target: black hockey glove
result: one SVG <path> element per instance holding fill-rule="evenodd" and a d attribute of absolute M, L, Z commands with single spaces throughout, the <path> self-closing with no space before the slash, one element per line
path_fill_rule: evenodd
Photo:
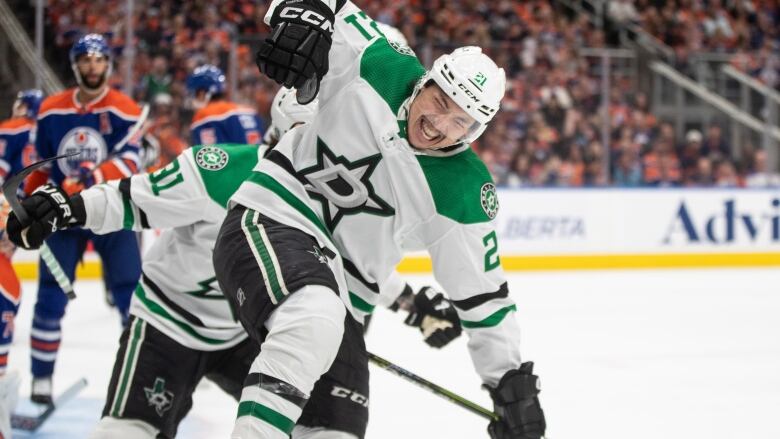
<path fill-rule="evenodd" d="M 319 90 L 319 83 L 328 71 L 328 56 L 331 46 L 335 15 L 326 4 L 319 0 L 284 0 L 278 4 L 273 12 L 270 22 L 272 29 L 271 35 L 261 44 L 256 56 L 256 63 L 261 72 L 283 86 L 297 88 L 297 99 L 300 104 L 306 104 L 315 98 Z"/>
<path fill-rule="evenodd" d="M 490 395 L 494 402 L 495 411 L 501 418 L 497 421 L 492 421 L 488 427 L 488 433 L 492 439 L 539 439 L 544 436 L 546 428 L 545 418 L 538 397 L 540 391 L 539 378 L 533 374 L 533 362 L 524 362 L 519 369 L 508 371 L 501 379 L 495 389 L 488 388 Z"/>
<path fill-rule="evenodd" d="M 417 294 L 409 294 L 410 292 L 402 295 L 398 300 L 407 302 L 402 307 L 410 312 L 404 322 L 411 326 L 419 327 L 426 343 L 435 348 L 441 348 L 461 335 L 462 329 L 456 310 L 450 301 L 440 292 L 431 287 L 427 286 L 420 289 Z"/>
<path fill-rule="evenodd" d="M 21 223 L 15 213 L 11 212 L 7 222 L 6 231 L 11 241 L 18 246 L 27 249 L 38 249 L 48 237 L 55 231 L 78 225 L 83 225 L 86 217 L 83 201 L 79 195 L 69 197 L 61 188 L 47 184 L 35 190 L 29 197 L 22 201 L 22 206 L 30 217 L 25 223 Z"/>

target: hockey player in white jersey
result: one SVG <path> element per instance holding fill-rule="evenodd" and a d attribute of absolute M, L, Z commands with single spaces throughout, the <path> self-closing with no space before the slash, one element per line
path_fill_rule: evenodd
<path fill-rule="evenodd" d="M 192 393 L 202 377 L 208 377 L 238 400 L 251 363 L 259 352 L 259 345 L 249 340 L 240 324 L 236 322 L 214 279 L 211 254 L 228 197 L 248 175 L 258 160 L 290 129 L 311 119 L 316 110 L 316 101 L 304 106 L 296 103 L 294 90 L 281 89 L 273 101 L 273 122 L 263 145 L 220 145 L 198 146 L 186 151 L 168 166 L 152 174 L 144 174 L 88 189 L 59 206 L 41 191 L 22 203 L 37 219 L 66 206 L 74 211 L 72 222 L 103 234 L 123 228 L 172 228 L 163 232 L 144 259 L 143 273 L 131 305 L 131 323 L 122 335 L 102 418 L 92 435 L 92 439 L 173 438 L 181 420 L 192 405 Z M 309 422 L 293 431 L 293 438 L 304 437 L 314 429 L 324 434 L 349 434 L 361 438 L 367 422 L 366 402 L 333 397 L 335 387 L 368 397 L 367 389 L 355 388 L 353 381 L 362 385 L 364 370 L 350 375 L 326 374 L 314 390 L 306 412 Z M 408 321 L 415 320 L 431 346 L 440 346 L 458 336 L 460 329 L 456 316 L 447 302 L 437 295 L 444 308 L 433 314 L 421 312 L 412 307 Z M 409 287 L 395 273 L 382 287 L 390 302 L 404 290 L 399 302 L 428 300 L 429 293 L 416 300 Z M 28 229 L 27 244 L 35 248 L 44 236 Z M 344 356 L 362 345 L 357 340 L 348 342 Z M 348 426 L 334 420 L 338 415 L 352 418 Z M 16 240 L 19 228 L 12 226 Z M 61 225 L 67 215 L 63 213 L 59 220 Z M 256 375 L 248 378 L 250 384 Z"/>
<path fill-rule="evenodd" d="M 488 171 L 468 145 L 482 133 L 499 108 L 505 87 L 505 73 L 477 47 L 462 48 L 437 59 L 430 71 L 426 71 L 409 48 L 385 39 L 374 22 L 352 2 L 340 0 L 275 0 L 265 17 L 273 30 L 257 52 L 259 70 L 284 85 L 298 87 L 301 99 L 319 98 L 320 110 L 311 123 L 288 134 L 259 164 L 230 200 L 233 206 L 220 230 L 214 253 L 215 272 L 224 292 L 250 336 L 263 346 L 250 371 L 285 384 L 276 392 L 264 387 L 244 388 L 233 438 L 285 438 L 301 413 L 301 398 L 307 397 L 319 375 L 330 369 L 343 337 L 350 337 L 353 323 L 374 306 L 379 296 L 375 283 L 387 277 L 407 250 L 426 249 L 431 255 L 435 277 L 453 300 L 470 340 L 468 345 L 476 371 L 487 386 L 500 418 L 487 427 L 492 438 L 535 439 L 542 437 L 546 427 L 538 396 L 538 381 L 530 362 L 522 363 L 519 350 L 519 329 L 499 258 L 494 219 L 498 211 L 497 193 Z"/>

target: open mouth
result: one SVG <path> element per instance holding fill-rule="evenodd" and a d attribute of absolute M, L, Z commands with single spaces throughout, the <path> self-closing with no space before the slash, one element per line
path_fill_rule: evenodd
<path fill-rule="evenodd" d="M 429 142 L 434 142 L 438 140 L 442 137 L 442 133 L 438 130 L 435 127 L 424 115 L 420 119 L 420 131 L 422 135 L 423 139 Z"/>

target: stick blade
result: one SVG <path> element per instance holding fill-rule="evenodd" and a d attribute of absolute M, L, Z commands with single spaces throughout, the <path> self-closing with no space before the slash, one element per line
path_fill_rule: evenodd
<path fill-rule="evenodd" d="M 17 216 L 21 222 L 25 222 L 29 217 L 21 205 L 17 193 L 18 188 L 31 173 L 45 165 L 56 160 L 69 157 L 80 154 L 80 152 L 72 152 L 72 153 L 60 155 L 41 160 L 26 167 L 7 179 L 2 186 L 2 191 L 5 198 L 8 202 L 12 210 Z"/>

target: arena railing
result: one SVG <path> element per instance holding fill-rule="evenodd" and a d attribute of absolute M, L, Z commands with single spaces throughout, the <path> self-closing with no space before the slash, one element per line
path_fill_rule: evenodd
<path fill-rule="evenodd" d="M 740 145 L 750 142 L 763 145 L 766 149 L 771 170 L 778 171 L 780 155 L 777 148 L 780 143 L 780 130 L 777 126 L 758 119 L 721 96 L 709 90 L 701 84 L 682 74 L 667 64 L 656 61 L 651 64 L 651 69 L 654 73 L 652 106 L 654 114 L 662 118 L 675 121 L 677 133 L 681 133 L 690 128 L 713 124 L 725 118 L 729 123 L 723 129 L 731 135 L 732 153 L 738 157 L 741 151 Z"/>
<path fill-rule="evenodd" d="M 25 64 L 31 71 L 40 76 L 42 89 L 48 94 L 54 93 L 62 90 L 64 86 L 51 69 L 49 65 L 38 56 L 33 45 L 24 29 L 5 0 L 0 0 L 0 23 L 14 48 L 18 53 Z"/>

